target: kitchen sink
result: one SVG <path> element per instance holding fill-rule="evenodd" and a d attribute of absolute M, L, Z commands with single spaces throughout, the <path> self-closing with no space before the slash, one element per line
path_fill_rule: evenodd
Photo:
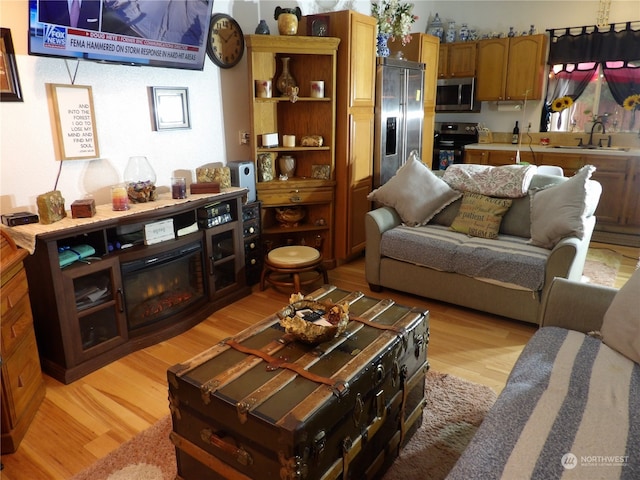
<path fill-rule="evenodd" d="M 548 148 L 563 149 L 578 149 L 587 150 L 610 151 L 629 151 L 628 147 L 605 146 L 589 145 L 572 146 L 570 145 L 552 145 Z"/>

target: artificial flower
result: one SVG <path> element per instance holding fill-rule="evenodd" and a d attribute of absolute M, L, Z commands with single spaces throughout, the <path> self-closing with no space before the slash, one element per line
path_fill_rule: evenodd
<path fill-rule="evenodd" d="M 412 13 L 414 5 L 407 3 L 401 3 L 397 0 L 384 0 L 372 4 L 372 16 L 377 19 L 378 33 L 390 35 L 394 39 L 398 36 L 401 40 L 404 46 L 412 40 L 410 35 L 411 25 L 419 18 Z"/>
<path fill-rule="evenodd" d="M 552 110 L 555 112 L 559 112 L 563 110 L 572 106 L 573 104 L 573 99 L 569 96 L 563 96 L 565 97 L 556 98 L 552 103 Z"/>
<path fill-rule="evenodd" d="M 630 111 L 636 109 L 640 109 L 640 94 L 633 94 L 631 95 L 630 95 L 624 100 L 623 105 L 624 109 Z"/>

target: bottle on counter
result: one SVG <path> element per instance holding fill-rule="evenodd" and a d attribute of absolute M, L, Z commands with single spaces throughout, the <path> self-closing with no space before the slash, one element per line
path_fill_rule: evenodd
<path fill-rule="evenodd" d="M 519 130 L 518 121 L 516 121 L 515 124 L 512 135 L 512 144 L 518 144 L 519 138 Z"/>

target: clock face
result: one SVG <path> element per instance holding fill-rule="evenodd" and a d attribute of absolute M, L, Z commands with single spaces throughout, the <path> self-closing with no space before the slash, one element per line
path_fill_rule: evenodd
<path fill-rule="evenodd" d="M 212 16 L 207 47 L 207 52 L 212 61 L 217 65 L 223 68 L 229 68 L 234 66 L 239 62 L 243 55 L 244 51 L 244 38 L 243 33 L 238 23 L 228 15 L 219 13 Z"/>
<path fill-rule="evenodd" d="M 322 19 L 317 19 L 312 21 L 312 35 L 315 36 L 328 36 L 328 27 L 326 21 Z"/>

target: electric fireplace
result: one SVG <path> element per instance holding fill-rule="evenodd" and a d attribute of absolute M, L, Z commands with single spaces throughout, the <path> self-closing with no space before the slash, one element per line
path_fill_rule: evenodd
<path fill-rule="evenodd" d="M 150 324 L 159 322 L 205 299 L 204 272 L 203 264 L 204 258 L 202 244 L 198 241 L 175 249 L 121 264 L 126 313 L 129 331 L 132 332 Z"/>

